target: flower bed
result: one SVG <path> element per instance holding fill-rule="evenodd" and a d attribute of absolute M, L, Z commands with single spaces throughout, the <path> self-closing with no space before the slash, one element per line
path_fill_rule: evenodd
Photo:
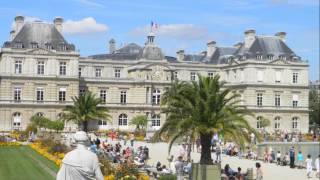
<path fill-rule="evenodd" d="M 0 146 L 20 146 L 22 145 L 18 142 L 0 142 Z"/>
<path fill-rule="evenodd" d="M 40 142 L 35 142 L 31 144 L 29 144 L 30 147 L 43 156 L 52 161 L 58 166 L 60 167 L 61 164 L 65 154 L 63 153 L 57 153 L 59 152 L 53 153 L 49 153 L 49 149 L 48 147 L 44 147 Z"/>

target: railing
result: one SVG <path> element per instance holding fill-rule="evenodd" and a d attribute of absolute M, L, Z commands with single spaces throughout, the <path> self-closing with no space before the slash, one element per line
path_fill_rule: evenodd
<path fill-rule="evenodd" d="M 296 107 L 290 106 L 266 106 L 262 105 L 264 106 L 250 105 L 243 105 L 243 106 L 248 108 L 249 109 L 254 109 L 269 110 L 269 109 L 276 110 L 308 110 L 308 107 L 306 106 L 300 106 Z"/>

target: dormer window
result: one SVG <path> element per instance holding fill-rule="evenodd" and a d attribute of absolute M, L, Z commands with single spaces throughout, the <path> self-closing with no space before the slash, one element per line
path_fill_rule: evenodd
<path fill-rule="evenodd" d="M 262 60 L 263 56 L 261 55 L 256 55 L 256 59 L 258 60 Z"/>
<path fill-rule="evenodd" d="M 34 49 L 38 48 L 38 43 L 36 42 L 31 42 L 31 48 Z"/>
<path fill-rule="evenodd" d="M 19 49 L 23 48 L 23 46 L 22 42 L 16 42 L 14 45 L 15 48 L 21 48 Z"/>
<path fill-rule="evenodd" d="M 58 46 L 60 47 L 60 51 L 66 51 L 67 49 L 67 48 L 66 44 L 62 43 Z"/>
<path fill-rule="evenodd" d="M 241 57 L 242 60 L 246 60 L 246 55 L 244 55 L 242 56 Z"/>
<path fill-rule="evenodd" d="M 51 43 L 46 43 L 45 46 L 47 50 L 51 50 L 52 48 L 52 47 Z"/>
<path fill-rule="evenodd" d="M 280 55 L 279 58 L 281 60 L 286 60 L 286 56 L 282 55 Z"/>
<path fill-rule="evenodd" d="M 273 56 L 274 57 L 272 54 L 268 54 L 270 55 L 267 55 L 267 59 L 269 60 L 273 60 Z"/>

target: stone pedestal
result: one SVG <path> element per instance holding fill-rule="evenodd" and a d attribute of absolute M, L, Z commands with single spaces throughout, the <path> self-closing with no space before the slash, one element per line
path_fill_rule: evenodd
<path fill-rule="evenodd" d="M 217 180 L 221 179 L 221 168 L 220 164 L 208 165 L 202 165 L 198 163 L 193 163 L 192 166 L 192 170 L 191 179 L 194 180 L 212 180 L 217 179 Z"/>

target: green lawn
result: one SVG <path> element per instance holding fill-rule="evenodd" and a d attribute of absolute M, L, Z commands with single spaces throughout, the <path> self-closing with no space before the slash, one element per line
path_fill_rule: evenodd
<path fill-rule="evenodd" d="M 20 146 L 18 147 L 12 146 L 10 147 L 0 147 L 0 180 L 54 180 L 55 178 L 54 174 L 58 171 L 58 167 L 53 163 L 33 150 L 27 146 Z"/>

